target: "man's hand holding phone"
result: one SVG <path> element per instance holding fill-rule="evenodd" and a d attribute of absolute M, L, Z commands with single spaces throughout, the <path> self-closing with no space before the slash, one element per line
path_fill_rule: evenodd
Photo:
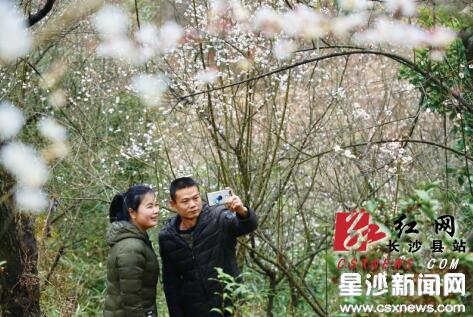
<path fill-rule="evenodd" d="M 230 196 L 225 205 L 228 210 L 238 213 L 238 215 L 242 217 L 246 217 L 248 213 L 248 209 L 244 206 L 241 200 L 238 196 L 234 195 Z"/>
<path fill-rule="evenodd" d="M 236 212 L 240 217 L 245 218 L 248 214 L 248 210 L 243 204 L 241 200 L 238 196 L 233 194 L 232 188 L 228 188 L 216 192 L 208 193 L 207 195 L 210 207 L 211 206 L 224 204 L 227 209 L 233 212 Z"/>

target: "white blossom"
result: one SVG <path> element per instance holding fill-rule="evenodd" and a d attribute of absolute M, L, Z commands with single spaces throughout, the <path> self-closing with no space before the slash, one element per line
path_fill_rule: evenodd
<path fill-rule="evenodd" d="M 159 32 L 158 28 L 154 25 L 149 23 L 145 23 L 139 30 L 135 32 L 135 39 L 142 45 L 154 48 L 158 47 L 157 46 L 157 44 Z"/>
<path fill-rule="evenodd" d="M 210 2 L 211 12 L 217 16 L 224 16 L 228 13 L 229 7 L 230 9 L 229 2 L 226 0 L 211 0 Z"/>
<path fill-rule="evenodd" d="M 184 34 L 183 28 L 174 22 L 172 21 L 168 21 L 161 27 L 159 35 L 159 47 L 162 52 L 169 52 L 175 49 L 180 41 Z"/>
<path fill-rule="evenodd" d="M 241 5 L 240 1 L 236 0 L 234 0 L 230 2 L 231 10 L 232 8 L 233 17 L 234 17 L 236 21 L 242 22 L 247 20 L 250 14 L 248 10 L 249 9 L 247 9 Z"/>
<path fill-rule="evenodd" d="M 415 2 L 411 0 L 387 0 L 386 3 L 386 7 L 388 11 L 394 14 L 398 14 L 398 13 L 404 16 L 411 16 L 415 15 L 417 10 Z"/>
<path fill-rule="evenodd" d="M 394 46 L 398 46 L 408 48 L 419 48 L 425 46 L 427 35 L 425 31 L 417 26 L 413 25 L 409 25 L 395 20 L 391 20 L 383 17 L 376 20 L 374 28 L 358 33 L 354 35 L 354 40 L 363 44 L 386 44 Z"/>
<path fill-rule="evenodd" d="M 135 34 L 135 38 L 139 45 L 138 63 L 143 63 L 147 61 L 151 58 L 155 56 L 158 51 L 159 47 L 159 31 L 155 25 L 149 23 L 145 23 Z"/>
<path fill-rule="evenodd" d="M 17 58 L 25 55 L 32 49 L 32 35 L 28 30 L 25 17 L 19 14 L 18 10 L 5 0 L 0 0 L 0 60 L 3 60 L 7 62 L 11 62 Z"/>
<path fill-rule="evenodd" d="M 140 74 L 133 77 L 131 85 L 133 89 L 146 105 L 150 107 L 154 107 L 159 105 L 161 101 L 163 93 L 166 91 L 167 87 L 166 81 L 164 77 L 160 75 Z"/>
<path fill-rule="evenodd" d="M 341 16 L 333 19 L 331 25 L 331 29 L 332 33 L 338 37 L 344 37 L 348 35 L 348 33 L 359 27 L 364 26 L 367 22 L 368 18 L 367 14 L 363 13 L 356 13 L 345 16 Z"/>
<path fill-rule="evenodd" d="M 32 187 L 39 187 L 46 183 L 48 176 L 48 169 L 46 164 L 42 158 L 38 154 L 35 149 L 28 145 L 18 142 L 12 142 L 3 147 L 0 153 L 0 162 L 10 174 L 14 175 L 20 185 Z"/>
<path fill-rule="evenodd" d="M 17 189 L 14 195 L 16 205 L 19 209 L 23 211 L 34 212 L 38 212 L 44 209 L 48 206 L 48 198 L 46 194 L 39 188 L 22 187 Z"/>
<path fill-rule="evenodd" d="M 295 42 L 291 40 L 282 39 L 278 40 L 277 40 L 273 46 L 273 53 L 276 58 L 280 60 L 283 60 L 289 58 L 294 52 L 297 48 L 297 46 Z"/>
<path fill-rule="evenodd" d="M 104 5 L 101 10 L 94 15 L 93 19 L 93 23 L 95 27 L 100 34 L 102 38 L 107 39 L 111 39 L 117 37 L 121 37 L 126 35 L 128 31 L 130 25 L 130 21 L 128 17 L 121 8 L 113 5 Z"/>
<path fill-rule="evenodd" d="M 271 35 L 280 31 L 283 23 L 281 16 L 273 9 L 267 6 L 258 8 L 253 19 L 253 26 L 256 31 L 263 31 L 266 35 Z"/>
<path fill-rule="evenodd" d="M 335 152 L 340 152 L 342 149 L 340 145 L 336 144 L 333 149 L 334 149 Z"/>
<path fill-rule="evenodd" d="M 119 59 L 124 59 L 125 61 L 133 63 L 137 59 L 136 52 L 136 48 L 134 44 L 131 40 L 126 37 L 117 37 L 112 39 L 107 40 L 99 44 L 97 48 L 97 54 L 100 56 L 109 57 Z"/>
<path fill-rule="evenodd" d="M 346 149 L 343 154 L 345 157 L 350 158 L 356 158 L 356 156 L 352 154 L 350 150 L 348 149 Z"/>
<path fill-rule="evenodd" d="M 329 29 L 329 24 L 326 18 L 309 7 L 303 5 L 299 5 L 293 10 L 288 12 L 283 16 L 282 23 L 282 27 L 285 33 L 291 36 L 296 37 L 304 38 L 309 40 L 319 38 L 325 35 Z"/>
<path fill-rule="evenodd" d="M 58 159 L 62 159 L 66 157 L 69 153 L 70 149 L 68 142 L 55 142 L 46 148 L 46 156 L 50 156 L 47 158 L 52 160 L 58 158 Z"/>
<path fill-rule="evenodd" d="M 362 11 L 371 7 L 371 3 L 366 0 L 338 0 L 338 2 L 341 8 L 346 11 Z"/>
<path fill-rule="evenodd" d="M 66 102 L 66 97 L 64 91 L 61 89 L 57 89 L 59 90 L 56 90 L 52 93 L 51 94 L 48 99 L 50 104 L 55 108 L 61 108 Z"/>
<path fill-rule="evenodd" d="M 49 139 L 54 142 L 62 142 L 66 140 L 67 138 L 67 132 L 66 128 L 56 122 L 54 119 L 50 118 L 43 118 L 38 124 L 39 132 L 40 130 L 41 135 Z"/>
<path fill-rule="evenodd" d="M 207 68 L 209 69 L 199 71 L 196 75 L 195 78 L 195 79 L 198 83 L 205 84 L 212 83 L 216 81 L 219 76 L 219 72 L 214 68 Z"/>
<path fill-rule="evenodd" d="M 426 41 L 428 45 L 434 48 L 444 48 L 451 44 L 455 39 L 457 34 L 453 31 L 447 28 L 441 27 L 437 27 L 428 31 Z"/>
<path fill-rule="evenodd" d="M 13 137 L 18 134 L 25 122 L 24 116 L 21 111 L 11 104 L 7 102 L 2 102 L 0 105 L 0 139 L 8 139 Z"/>

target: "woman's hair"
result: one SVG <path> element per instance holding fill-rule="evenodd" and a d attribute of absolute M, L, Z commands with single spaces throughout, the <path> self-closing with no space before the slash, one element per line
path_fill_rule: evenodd
<path fill-rule="evenodd" d="M 130 221 L 130 216 L 128 210 L 130 208 L 133 210 L 137 211 L 145 195 L 149 193 L 153 193 L 154 195 L 154 191 L 151 187 L 144 185 L 136 185 L 131 187 L 125 192 L 116 194 L 112 201 L 110 205 L 109 212 L 109 216 L 110 222 L 121 221 L 123 220 Z"/>

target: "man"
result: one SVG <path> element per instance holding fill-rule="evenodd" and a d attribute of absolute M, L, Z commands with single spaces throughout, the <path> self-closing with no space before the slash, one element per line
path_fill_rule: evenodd
<path fill-rule="evenodd" d="M 243 204 L 238 196 L 233 195 L 226 205 L 216 206 L 203 205 L 199 191 L 198 185 L 192 178 L 182 177 L 173 181 L 170 186 L 171 206 L 177 211 L 177 215 L 169 220 L 161 230 L 159 236 L 160 253 L 162 259 L 164 288 L 170 317 L 200 317 L 221 316 L 209 310 L 213 308 L 221 308 L 222 304 L 221 296 L 215 294 L 221 291 L 221 286 L 218 282 L 213 280 L 217 277 L 216 267 L 220 267 L 226 273 L 236 277 L 240 274 L 236 259 L 236 249 L 237 237 L 247 234 L 255 230 L 257 226 L 257 219 L 253 210 Z"/>

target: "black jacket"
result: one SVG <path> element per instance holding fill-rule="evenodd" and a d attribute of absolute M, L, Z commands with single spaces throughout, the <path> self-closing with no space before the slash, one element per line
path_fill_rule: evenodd
<path fill-rule="evenodd" d="M 170 317 L 198 317 L 217 316 L 209 312 L 213 308 L 221 306 L 221 298 L 214 293 L 222 289 L 218 282 L 208 279 L 217 277 L 216 267 L 223 268 L 224 272 L 235 277 L 240 276 L 240 271 L 237 265 L 236 256 L 237 237 L 251 232 L 256 229 L 258 223 L 254 211 L 248 208 L 249 214 L 247 218 L 242 219 L 235 213 L 228 210 L 223 206 L 212 206 L 204 205 L 193 232 L 193 243 L 192 247 L 178 234 L 177 227 L 180 220 L 178 215 L 168 221 L 159 233 L 159 241 L 163 270 L 163 281 Z"/>

